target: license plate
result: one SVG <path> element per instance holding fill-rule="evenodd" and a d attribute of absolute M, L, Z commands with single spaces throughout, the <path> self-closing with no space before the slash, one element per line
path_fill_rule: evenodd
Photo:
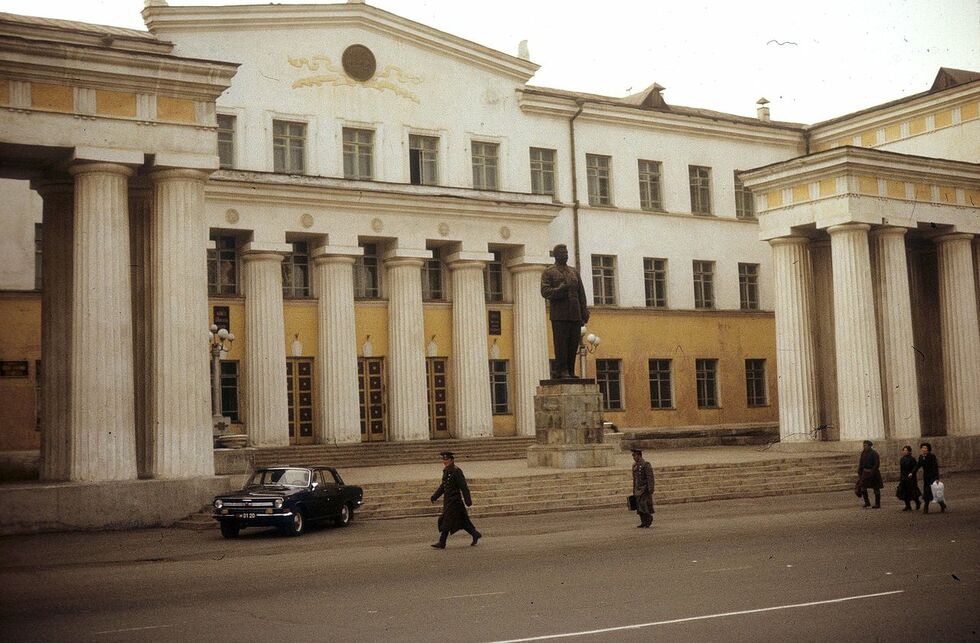
<path fill-rule="evenodd" d="M 256 518 L 256 513 L 254 512 L 246 512 L 240 514 L 240 517 L 246 519 L 252 519 Z"/>

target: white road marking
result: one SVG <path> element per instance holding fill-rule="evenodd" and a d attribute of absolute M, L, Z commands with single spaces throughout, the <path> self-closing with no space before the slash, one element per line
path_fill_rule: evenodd
<path fill-rule="evenodd" d="M 493 592 L 473 594 L 462 595 L 448 596 L 442 597 L 436 600 L 463 598 L 480 597 L 498 595 L 506 594 L 507 592 L 499 591 L 501 592 Z"/>
<path fill-rule="evenodd" d="M 104 634 L 128 632 L 141 631 L 145 630 L 169 628 L 175 626 L 172 624 L 167 624 L 165 625 L 160 625 L 140 627 L 127 628 L 94 632 L 93 634 Z"/>
<path fill-rule="evenodd" d="M 591 635 L 620 631 L 639 629 L 650 627 L 749 614 L 830 604 L 869 598 L 886 596 L 904 593 L 904 589 L 884 592 L 803 603 L 784 605 L 722 613 L 675 619 L 593 630 L 515 639 L 501 640 L 493 643 L 515 643 Z"/>

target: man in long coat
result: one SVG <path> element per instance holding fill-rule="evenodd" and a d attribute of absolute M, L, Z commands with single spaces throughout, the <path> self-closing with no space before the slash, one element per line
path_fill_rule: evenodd
<path fill-rule="evenodd" d="M 562 243 L 554 247 L 551 254 L 555 257 L 555 264 L 549 267 L 543 272 L 541 280 L 541 295 L 550 302 L 549 311 L 553 338 L 556 366 L 552 376 L 560 379 L 575 377 L 575 364 L 578 348 L 581 341 L 581 328 L 589 319 L 584 287 L 577 271 L 567 265 L 568 257 L 567 247 Z"/>
<path fill-rule="evenodd" d="M 863 449 L 859 458 L 858 479 L 865 508 L 871 507 L 868 494 L 868 489 L 873 489 L 875 500 L 873 508 L 880 508 L 880 490 L 884 486 L 880 472 L 880 458 L 878 454 L 873 448 L 873 443 L 869 440 L 863 440 Z"/>
<path fill-rule="evenodd" d="M 439 541 L 430 546 L 439 549 L 445 549 L 448 536 L 460 530 L 466 531 L 472 538 L 471 546 L 475 546 L 482 535 L 475 527 L 470 519 L 466 508 L 472 505 L 472 499 L 463 473 L 454 463 L 454 453 L 446 451 L 440 454 L 444 467 L 441 484 L 431 496 L 431 502 L 436 502 L 441 495 L 443 499 L 443 509 L 438 521 L 438 527 L 440 534 Z"/>
<path fill-rule="evenodd" d="M 634 461 L 632 469 L 633 479 L 633 494 L 636 499 L 636 510 L 640 517 L 641 523 L 636 527 L 641 528 L 648 528 L 652 525 L 654 511 L 653 498 L 655 479 L 652 465 L 643 459 L 641 449 L 632 449 L 632 454 Z"/>

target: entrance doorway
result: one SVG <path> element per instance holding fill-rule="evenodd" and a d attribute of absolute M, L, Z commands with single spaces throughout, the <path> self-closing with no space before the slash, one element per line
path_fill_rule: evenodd
<path fill-rule="evenodd" d="M 431 439 L 446 439 L 451 437 L 448 427 L 447 395 L 447 358 L 441 357 L 428 357 L 426 361 L 427 395 L 430 435 Z"/>
<path fill-rule="evenodd" d="M 313 395 L 313 358 L 301 358 L 287 358 L 286 367 L 288 403 L 289 438 L 290 444 L 310 444 L 314 442 Z"/>
<path fill-rule="evenodd" d="M 384 358 L 371 358 L 363 357 L 358 359 L 358 369 L 361 437 L 363 442 L 382 441 L 386 440 L 386 411 L 384 381 Z"/>

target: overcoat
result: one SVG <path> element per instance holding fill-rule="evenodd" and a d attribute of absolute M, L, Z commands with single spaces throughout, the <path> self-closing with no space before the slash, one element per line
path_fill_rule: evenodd
<path fill-rule="evenodd" d="M 641 513 L 650 514 L 655 513 L 653 502 L 653 495 L 655 484 L 655 478 L 652 465 L 648 462 L 642 459 L 633 464 L 632 470 L 633 476 L 633 494 L 636 498 L 637 504 L 637 513 Z"/>
<path fill-rule="evenodd" d="M 862 451 L 859 459 L 858 476 L 861 485 L 864 490 L 871 489 L 880 489 L 884 486 L 880 472 L 880 459 L 878 454 L 872 447 Z"/>
<path fill-rule="evenodd" d="M 901 500 L 909 502 L 917 501 L 921 495 L 918 486 L 916 471 L 916 460 L 911 454 L 903 456 L 900 460 L 900 479 L 896 496 Z"/>
<path fill-rule="evenodd" d="M 444 468 L 441 483 L 431 497 L 433 503 L 441 496 L 443 497 L 443 509 L 438 521 L 438 528 L 440 532 L 447 531 L 451 533 L 473 527 L 466 508 L 472 504 L 471 496 L 463 472 L 453 464 Z"/>
<path fill-rule="evenodd" d="M 581 280 L 575 270 L 566 265 L 556 265 L 547 267 L 541 276 L 541 295 L 550 302 L 549 317 L 551 321 L 571 321 L 582 322 L 587 319 L 586 294 Z"/>
<path fill-rule="evenodd" d="M 923 500 L 928 503 L 933 501 L 933 496 L 931 488 L 931 484 L 939 478 L 939 467 L 937 457 L 931 452 L 924 455 L 920 455 L 916 464 L 915 471 L 922 469 L 923 483 Z"/>

